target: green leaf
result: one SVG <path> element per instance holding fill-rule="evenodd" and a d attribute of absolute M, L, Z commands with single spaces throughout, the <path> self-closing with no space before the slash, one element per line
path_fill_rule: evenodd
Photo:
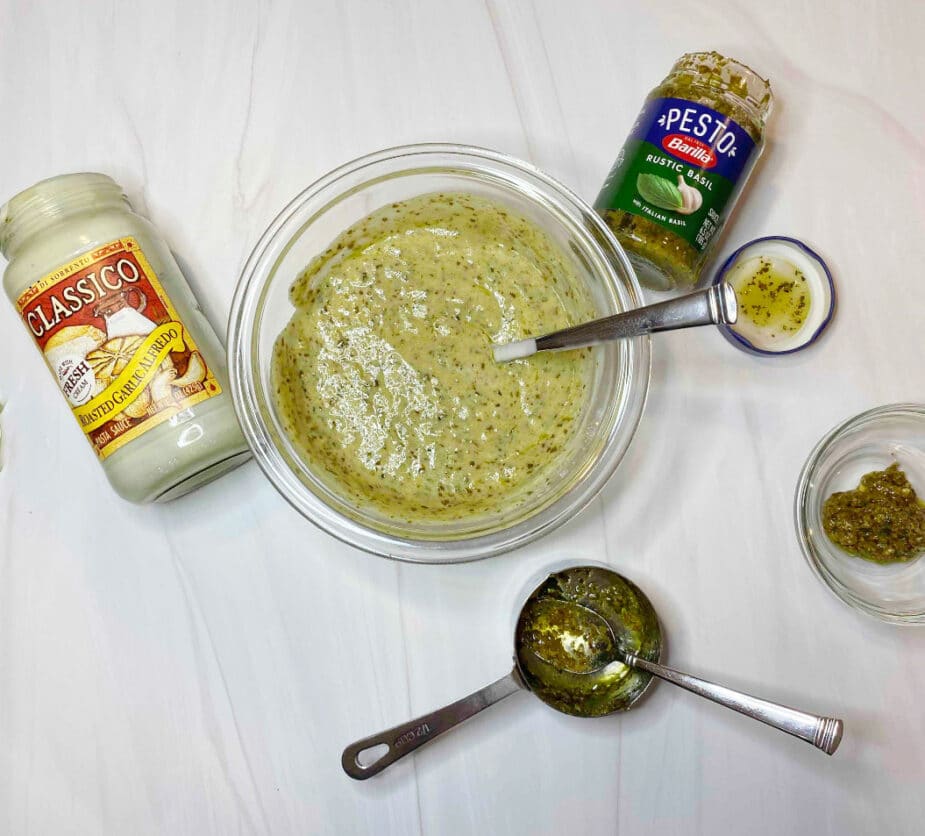
<path fill-rule="evenodd" d="M 681 194 L 677 186 L 668 179 L 649 173 L 642 173 L 637 176 L 636 188 L 641 197 L 647 202 L 657 207 L 668 210 L 676 210 L 682 207 L 683 201 Z"/>

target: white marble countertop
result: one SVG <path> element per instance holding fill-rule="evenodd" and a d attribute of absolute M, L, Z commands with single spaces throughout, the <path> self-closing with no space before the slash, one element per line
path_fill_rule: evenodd
<path fill-rule="evenodd" d="M 183 257 L 208 316 L 223 331 L 236 278 L 250 249 L 280 207 L 309 182 L 348 159 L 385 146 L 425 140 L 459 141 L 497 148 L 532 161 L 592 200 L 646 94 L 685 50 L 711 47 L 744 60 L 771 77 L 777 97 L 769 150 L 721 250 L 760 234 L 793 234 L 815 244 L 836 271 L 841 306 L 828 336 L 809 352 L 786 359 L 756 362 L 704 329 L 657 340 L 650 403 L 631 453 L 601 497 L 564 529 L 506 558 L 450 567 L 399 565 L 342 546 L 296 515 L 252 464 L 174 504 L 134 508 L 114 497 L 10 304 L 0 305 L 3 460 L 0 491 L 0 832 L 11 834 L 764 834 L 921 833 L 925 806 L 925 630 L 890 627 L 850 610 L 814 580 L 799 551 L 791 522 L 793 486 L 811 446 L 836 422 L 874 405 L 921 398 L 925 117 L 923 101 L 925 5 L 912 1 L 851 6 L 834 2 L 461 2 L 66 2 L 0 0 L 0 201 L 45 176 L 88 168 L 113 175 Z M 846 718 L 846 741 L 832 760 L 796 741 L 662 684 L 636 712 L 595 721 L 564 717 L 519 694 L 371 781 L 357 784 L 342 773 L 339 758 L 344 744 L 463 695 L 507 671 L 515 590 L 548 562 L 570 556 L 606 560 L 639 582 L 659 606 L 670 640 L 669 661 L 761 695 Z"/>

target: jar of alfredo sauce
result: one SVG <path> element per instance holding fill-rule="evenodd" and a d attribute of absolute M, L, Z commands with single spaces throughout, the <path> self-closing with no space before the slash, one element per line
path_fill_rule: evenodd
<path fill-rule="evenodd" d="M 133 212 L 118 184 L 103 174 L 86 173 L 66 175 L 43 181 L 12 198 L 0 211 L 0 251 L 9 261 L 3 280 L 5 290 L 43 356 L 78 423 L 119 496 L 134 502 L 164 501 L 183 495 L 247 460 L 249 452 L 234 415 L 227 382 L 222 345 L 200 309 L 165 240 L 149 222 Z"/>

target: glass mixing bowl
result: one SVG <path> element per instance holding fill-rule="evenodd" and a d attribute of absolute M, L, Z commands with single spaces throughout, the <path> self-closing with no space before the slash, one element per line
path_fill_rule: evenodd
<path fill-rule="evenodd" d="M 616 240 L 591 207 L 559 183 L 528 164 L 496 152 L 460 145 L 422 144 L 384 150 L 343 165 L 304 190 L 273 221 L 249 257 L 236 290 L 229 322 L 228 347 L 232 395 L 238 418 L 257 461 L 276 488 L 306 518 L 344 542 L 378 555 L 419 562 L 455 562 L 492 556 L 528 543 L 574 516 L 602 489 L 626 452 L 642 414 L 650 372 L 650 339 L 626 340 L 595 348 L 592 386 L 570 449 L 563 453 L 552 485 L 514 508 L 499 508 L 491 514 L 452 522 L 400 523 L 340 495 L 329 479 L 322 480 L 299 455 L 284 432 L 271 397 L 270 366 L 273 344 L 294 311 L 287 296 L 291 284 L 310 262 L 344 230 L 383 205 L 428 193 L 452 191 L 472 193 L 508 206 L 541 227 L 565 254 L 603 317 L 640 305 L 640 290 L 632 267 Z"/>
<path fill-rule="evenodd" d="M 825 500 L 834 492 L 856 489 L 862 476 L 869 472 L 882 470 L 897 461 L 918 495 L 925 498 L 925 404 L 897 404 L 876 408 L 856 416 L 836 427 L 813 450 L 800 476 L 795 499 L 795 522 L 803 553 L 816 575 L 842 600 L 862 611 L 888 622 L 907 624 L 925 624 L 925 554 L 902 563 L 879 564 L 848 554 L 833 543 L 822 529 L 822 510 Z"/>

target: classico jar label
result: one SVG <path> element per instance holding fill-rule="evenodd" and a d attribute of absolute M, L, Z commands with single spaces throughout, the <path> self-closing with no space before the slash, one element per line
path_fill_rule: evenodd
<path fill-rule="evenodd" d="M 129 236 L 82 255 L 31 285 L 16 301 L 17 309 L 34 337 L 75 416 L 101 459 L 180 412 L 222 391 L 183 324 L 135 238 Z"/>

